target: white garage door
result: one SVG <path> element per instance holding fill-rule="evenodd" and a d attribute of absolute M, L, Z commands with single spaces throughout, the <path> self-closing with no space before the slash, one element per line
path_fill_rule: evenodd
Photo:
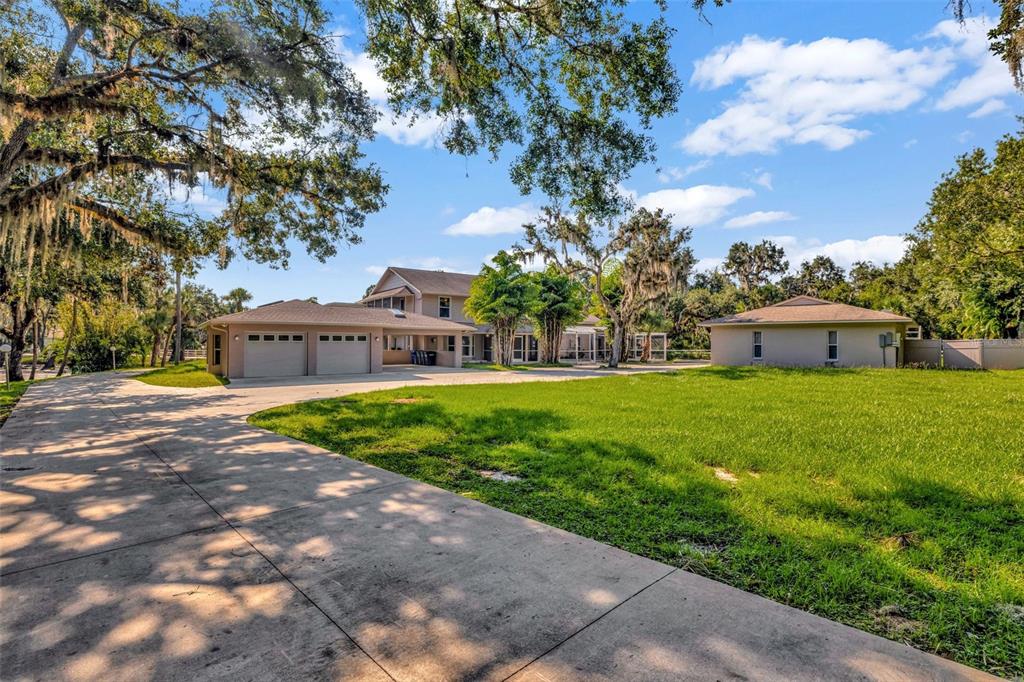
<path fill-rule="evenodd" d="M 246 334 L 244 369 L 244 377 L 300 376 L 306 374 L 306 334 L 294 332 L 255 332 Z"/>
<path fill-rule="evenodd" d="M 319 334 L 317 345 L 317 375 L 368 373 L 370 360 L 369 336 L 365 334 Z"/>

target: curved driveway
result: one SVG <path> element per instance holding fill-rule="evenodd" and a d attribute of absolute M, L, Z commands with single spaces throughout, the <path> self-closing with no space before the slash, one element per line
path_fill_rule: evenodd
<path fill-rule="evenodd" d="M 584 370 L 512 372 L 409 370 L 347 380 L 242 382 L 211 389 L 159 389 L 117 374 L 65 378 L 32 386 L 0 433 L 3 467 L 0 506 L 0 674 L 3 679 L 460 679 L 788 679 L 981 679 L 981 673 L 717 583 L 247 425 L 245 416 L 272 405 L 399 385 L 554 380 L 607 374 Z"/>

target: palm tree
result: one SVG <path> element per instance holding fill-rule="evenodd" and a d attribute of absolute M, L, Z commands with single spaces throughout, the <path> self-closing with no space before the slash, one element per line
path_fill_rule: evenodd
<path fill-rule="evenodd" d="M 238 287 L 228 292 L 223 298 L 224 302 L 229 306 L 229 312 L 240 312 L 245 309 L 245 304 L 253 299 L 253 295 L 244 288 Z"/>
<path fill-rule="evenodd" d="M 173 318 L 173 314 L 168 297 L 168 292 L 162 292 L 157 298 L 152 308 L 143 315 L 141 322 L 150 333 L 152 337 L 152 344 L 150 358 L 150 366 L 155 366 L 160 344 L 161 338 Z"/>
<path fill-rule="evenodd" d="M 636 327 L 638 331 L 644 334 L 643 343 L 640 359 L 643 362 L 649 362 L 652 354 L 651 334 L 663 329 L 667 326 L 668 322 L 662 312 L 653 309 L 649 309 L 642 313 L 637 323 Z"/>

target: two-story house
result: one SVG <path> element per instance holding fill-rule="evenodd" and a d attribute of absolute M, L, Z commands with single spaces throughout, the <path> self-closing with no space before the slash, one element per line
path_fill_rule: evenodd
<path fill-rule="evenodd" d="M 389 335 L 384 338 L 384 364 L 404 364 L 410 362 L 410 350 L 458 352 L 464 362 L 476 361 L 493 362 L 493 333 L 488 325 L 478 325 L 465 314 L 464 305 L 476 275 L 397 267 L 388 267 L 373 289 L 359 302 L 369 307 L 398 310 L 472 326 L 476 332 L 462 335 L 460 340 L 454 335 L 409 334 Z M 598 318 L 590 316 L 579 324 L 569 327 L 564 333 L 559 355 L 561 360 L 568 362 L 592 362 L 606 359 L 610 353 L 604 328 Z M 537 362 L 539 354 L 538 343 L 528 324 L 518 330 L 514 340 L 513 360 L 518 363 Z M 651 334 L 652 359 L 665 360 L 666 334 Z M 635 335 L 629 339 L 628 357 L 640 357 L 645 335 Z"/>

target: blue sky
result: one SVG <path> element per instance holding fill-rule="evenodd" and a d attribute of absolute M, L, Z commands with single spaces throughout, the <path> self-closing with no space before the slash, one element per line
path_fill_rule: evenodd
<path fill-rule="evenodd" d="M 672 56 L 685 86 L 677 114 L 657 122 L 652 131 L 658 145 L 658 163 L 638 168 L 623 187 L 642 205 L 661 206 L 695 229 L 691 244 L 703 268 L 713 267 L 734 241 L 770 238 L 784 246 L 793 265 L 820 252 L 847 266 L 855 260 L 894 261 L 902 254 L 902 238 L 922 216 L 932 188 L 958 155 L 980 145 L 989 150 L 1000 136 L 1020 128 L 1014 116 L 1024 114 L 1024 98 L 1014 92 L 1006 67 L 987 53 L 984 16 L 996 17 L 996 6 L 984 1 L 974 3 L 975 18 L 965 30 L 951 20 L 943 0 L 913 2 L 741 2 L 707 11 L 711 25 L 699 21 L 687 2 L 672 2 L 668 18 L 677 30 Z M 517 241 L 519 225 L 533 215 L 543 199 L 521 196 L 506 176 L 512 149 L 499 160 L 454 157 L 435 145 L 434 122 L 426 119 L 410 129 L 386 116 L 379 125 L 379 136 L 364 150 L 383 170 L 390 189 L 385 210 L 368 217 L 361 245 L 340 247 L 338 255 L 324 264 L 310 258 L 296 244 L 289 270 L 278 270 L 239 259 L 222 271 L 207 266 L 195 279 L 222 294 L 239 285 L 251 291 L 257 304 L 284 298 L 317 296 L 321 302 L 357 300 L 387 264 L 476 272 L 484 259 Z M 340 4 L 335 19 L 351 33 L 339 47 L 375 99 L 382 100 L 381 85 L 360 50 L 359 19 L 348 4 Z M 218 201 L 194 190 L 190 199 L 216 208 Z M 638 2 L 628 10 L 640 16 L 652 11 L 652 5 Z"/>

